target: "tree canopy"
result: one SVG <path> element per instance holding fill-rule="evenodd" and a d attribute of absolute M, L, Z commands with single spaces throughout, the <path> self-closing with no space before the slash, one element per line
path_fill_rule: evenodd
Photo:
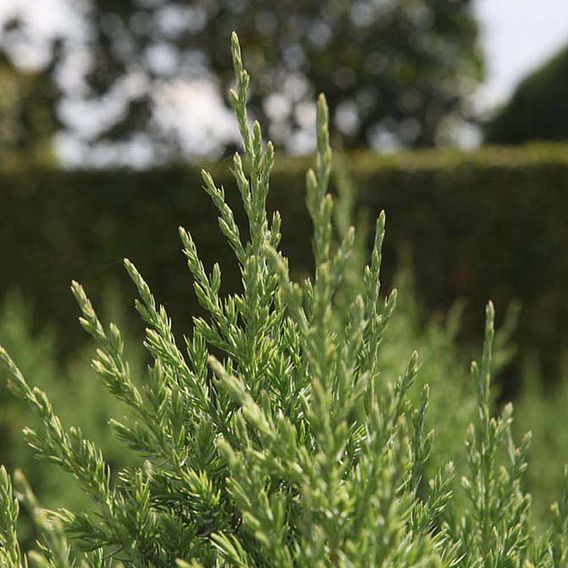
<path fill-rule="evenodd" d="M 84 136 L 91 142 L 122 142 L 136 140 L 150 143 L 154 152 L 169 157 L 184 148 L 176 119 L 164 125 L 164 112 L 177 113 L 164 102 L 173 87 L 197 81 L 213 81 L 221 105 L 227 106 L 226 93 L 231 81 L 231 63 L 224 47 L 232 29 L 238 29 L 251 72 L 259 79 L 249 101 L 252 115 L 265 122 L 275 143 L 295 152 L 312 147 L 313 113 L 309 103 L 316 92 L 326 92 L 334 121 L 347 148 L 364 145 L 417 147 L 434 145 L 445 136 L 455 120 L 467 115 L 466 100 L 482 76 L 483 65 L 478 45 L 478 27 L 472 13 L 472 0 L 359 0 L 351 2 L 308 0 L 260 2 L 256 0 L 197 0 L 193 2 L 145 0 L 93 0 L 81 14 L 86 25 L 82 40 L 68 41 L 51 66 L 56 76 L 73 56 L 74 68 L 84 79 L 74 98 L 105 105 L 109 112 Z M 221 132 L 216 149 L 228 148 L 237 138 Z M 75 54 L 81 49 L 80 65 Z"/>

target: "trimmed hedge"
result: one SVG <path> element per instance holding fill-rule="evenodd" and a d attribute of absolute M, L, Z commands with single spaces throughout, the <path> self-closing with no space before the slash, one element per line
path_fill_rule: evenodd
<path fill-rule="evenodd" d="M 412 252 L 416 284 L 423 301 L 430 309 L 444 309 L 458 297 L 467 298 L 466 329 L 482 329 L 479 324 L 487 298 L 493 298 L 501 312 L 512 299 L 519 298 L 523 305 L 519 334 L 522 353 L 538 349 L 546 363 L 555 365 L 568 337 L 568 214 L 568 145 L 538 145 L 513 148 L 487 148 L 468 154 L 455 151 L 421 151 L 381 157 L 367 153 L 353 154 L 346 160 L 360 190 L 359 202 L 373 216 L 384 207 L 388 216 L 388 237 L 385 244 L 385 281 L 392 280 L 398 252 L 392 243 L 407 243 Z M 173 166 L 139 173 L 125 170 L 99 171 L 12 170 L 0 172 L 0 255 L 0 291 L 16 287 L 35 302 L 44 320 L 54 321 L 65 346 L 84 338 L 76 322 L 77 312 L 67 286 L 72 278 L 81 281 L 96 300 L 104 282 L 114 280 L 118 289 L 134 296 L 120 263 L 124 256 L 134 260 L 162 302 L 188 318 L 197 311 L 189 279 L 178 279 L 184 262 L 180 253 L 176 227 L 181 224 L 192 232 L 207 266 L 217 261 L 226 267 L 225 289 L 237 281 L 231 253 L 210 221 L 215 211 L 202 187 L 197 167 Z M 274 171 L 270 206 L 282 212 L 288 238 L 283 244 L 297 275 L 311 270 L 310 225 L 304 206 L 304 172 L 310 160 L 280 158 Z M 216 179 L 232 198 L 239 221 L 243 219 L 227 166 L 212 168 Z"/>
<path fill-rule="evenodd" d="M 441 308 L 460 296 L 467 299 L 466 323 L 469 330 L 480 329 L 483 305 L 487 298 L 493 298 L 500 312 L 514 299 L 520 300 L 523 306 L 518 335 L 520 353 L 526 356 L 538 350 L 548 376 L 557 373 L 558 355 L 564 351 L 568 334 L 568 194 L 568 146 L 548 144 L 514 148 L 488 147 L 471 154 L 431 151 L 397 156 L 375 164 L 367 157 L 360 157 L 355 166 L 361 173 L 357 180 L 365 190 L 362 201 L 373 210 L 385 208 L 389 215 L 389 241 L 396 243 L 406 240 L 412 248 L 418 290 L 430 308 Z"/>

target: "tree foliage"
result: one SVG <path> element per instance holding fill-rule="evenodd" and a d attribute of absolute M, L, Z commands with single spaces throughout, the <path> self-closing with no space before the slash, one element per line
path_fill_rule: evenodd
<path fill-rule="evenodd" d="M 232 80 L 231 62 L 223 45 L 231 30 L 238 28 L 251 73 L 258 78 L 249 100 L 252 115 L 267 125 L 276 144 L 296 152 L 310 143 L 312 131 L 310 102 L 315 92 L 325 92 L 331 112 L 342 132 L 345 146 L 377 145 L 432 146 L 447 135 L 453 120 L 467 114 L 465 100 L 482 76 L 477 25 L 472 13 L 472 0 L 395 0 L 384 2 L 365 0 L 350 2 L 306 0 L 261 3 L 255 0 L 200 0 L 190 3 L 173 0 L 162 2 L 142 0 L 93 0 L 85 15 L 88 33 L 84 39 L 83 53 L 89 53 L 82 96 L 86 101 L 115 102 L 103 123 L 91 132 L 91 142 L 150 140 L 159 156 L 180 150 L 184 143 L 175 127 L 162 125 L 156 113 L 163 87 L 182 80 L 212 79 L 224 94 Z M 62 67 L 66 57 L 65 50 L 54 67 L 55 72 Z M 218 140 L 218 145 L 234 145 L 234 140 Z M 68 41 L 67 56 L 77 47 Z M 135 82 L 136 88 L 126 87 L 130 80 Z"/>
<path fill-rule="evenodd" d="M 0 164 L 8 165 L 25 159 L 29 163 L 51 163 L 55 157 L 53 138 L 60 126 L 55 106 L 61 93 L 55 86 L 55 79 L 51 74 L 51 68 L 36 72 L 19 70 L 8 58 L 0 55 Z"/>

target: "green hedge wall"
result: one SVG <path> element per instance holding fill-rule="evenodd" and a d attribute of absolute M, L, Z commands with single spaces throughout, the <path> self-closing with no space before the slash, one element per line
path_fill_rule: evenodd
<path fill-rule="evenodd" d="M 510 300 L 520 298 L 523 307 L 518 339 L 523 353 L 537 349 L 547 363 L 555 365 L 568 335 L 568 145 L 539 145 L 514 148 L 487 148 L 468 154 L 455 151 L 424 151 L 381 157 L 367 153 L 350 155 L 346 161 L 359 188 L 359 203 L 373 215 L 386 208 L 388 219 L 385 259 L 385 279 L 388 285 L 395 270 L 397 255 L 403 247 L 411 248 L 417 289 L 428 308 L 443 309 L 460 296 L 467 298 L 466 330 L 479 330 L 486 298 L 493 298 L 502 314 Z M 136 263 L 158 296 L 174 314 L 180 332 L 196 309 L 176 230 L 180 223 L 193 232 L 202 256 L 211 264 L 219 260 L 225 267 L 225 287 L 230 290 L 236 281 L 236 269 L 229 250 L 219 236 L 214 208 L 203 191 L 198 169 L 182 165 L 142 172 L 122 170 L 96 171 L 13 170 L 0 172 L 0 291 L 16 287 L 34 301 L 42 320 L 55 322 L 63 346 L 72 346 L 84 336 L 76 323 L 77 312 L 67 287 L 72 278 L 80 280 L 96 300 L 104 284 L 112 281 L 132 299 L 134 292 L 122 271 L 121 260 L 126 255 Z M 274 172 L 270 207 L 282 211 L 286 238 L 283 245 L 297 274 L 310 271 L 310 224 L 304 208 L 304 173 L 310 159 L 280 159 Z M 216 179 L 237 202 L 227 163 L 212 168 Z"/>

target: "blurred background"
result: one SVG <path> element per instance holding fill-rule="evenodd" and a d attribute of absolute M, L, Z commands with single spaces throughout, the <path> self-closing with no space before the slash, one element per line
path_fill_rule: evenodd
<path fill-rule="evenodd" d="M 386 0 L 257 2 L 252 0 L 121 0 L 3 0 L 0 6 L 0 70 L 3 161 L 13 152 L 47 161 L 48 156 L 63 167 L 125 165 L 143 168 L 178 159 L 218 157 L 239 142 L 227 105 L 226 92 L 232 77 L 227 38 L 232 29 L 238 30 L 250 71 L 256 78 L 250 104 L 255 116 L 261 119 L 280 148 L 293 155 L 313 151 L 313 94 L 324 90 L 330 102 L 336 130 L 346 148 L 371 148 L 380 152 L 409 148 L 455 145 L 470 148 L 483 143 L 483 125 L 489 120 L 487 140 L 514 143 L 533 139 L 562 138 L 561 119 L 537 126 L 527 114 L 528 98 L 535 113 L 549 108 L 547 97 L 562 99 L 563 50 L 568 38 L 568 11 L 563 0 Z"/>
<path fill-rule="evenodd" d="M 414 342 L 432 355 L 426 376 L 462 380 L 468 357 L 479 347 L 484 303 L 493 297 L 502 316 L 514 305 L 521 305 L 516 323 L 510 325 L 498 378 L 497 401 L 513 397 L 522 407 L 521 425 L 535 429 L 540 446 L 536 476 L 543 494 L 559 479 L 543 466 L 551 455 L 568 458 L 568 432 L 558 437 L 556 425 L 568 396 L 568 222 L 568 8 L 565 0 L 238 0 L 0 0 L 0 270 L 0 338 L 34 382 L 49 389 L 68 421 L 86 420 L 85 430 L 104 446 L 111 462 L 126 459 L 109 439 L 105 424 L 116 405 L 98 389 L 88 365 L 91 347 L 76 322 L 77 312 L 67 287 L 72 278 L 82 282 L 105 318 L 123 322 L 136 369 L 143 369 L 144 357 L 138 348 L 142 327 L 129 308 L 135 294 L 121 270 L 124 256 L 133 259 L 173 316 L 176 333 L 185 333 L 198 310 L 177 241 L 176 227 L 181 224 L 193 232 L 206 266 L 221 262 L 226 290 L 236 289 L 240 277 L 215 224 L 215 210 L 201 189 L 200 168 L 208 163 L 243 221 L 227 164 L 239 144 L 238 130 L 226 97 L 232 80 L 229 40 L 232 29 L 239 33 L 246 67 L 252 75 L 249 109 L 278 148 L 269 207 L 281 210 L 284 220 L 284 249 L 297 276 L 311 272 L 310 224 L 304 209 L 303 177 L 315 145 L 315 96 L 325 91 L 330 105 L 334 146 L 338 150 L 363 223 L 385 208 L 389 217 L 384 261 L 386 288 L 402 278 L 411 310 L 402 312 L 397 350 Z M 25 466 L 30 458 L 18 432 L 28 421 L 2 387 L 0 403 L 0 461 Z M 457 304 L 463 306 L 459 322 L 445 338 L 460 355 L 445 366 L 435 357 L 441 346 L 437 329 Z M 48 500 L 56 492 L 42 468 L 31 466 L 37 491 Z"/>

